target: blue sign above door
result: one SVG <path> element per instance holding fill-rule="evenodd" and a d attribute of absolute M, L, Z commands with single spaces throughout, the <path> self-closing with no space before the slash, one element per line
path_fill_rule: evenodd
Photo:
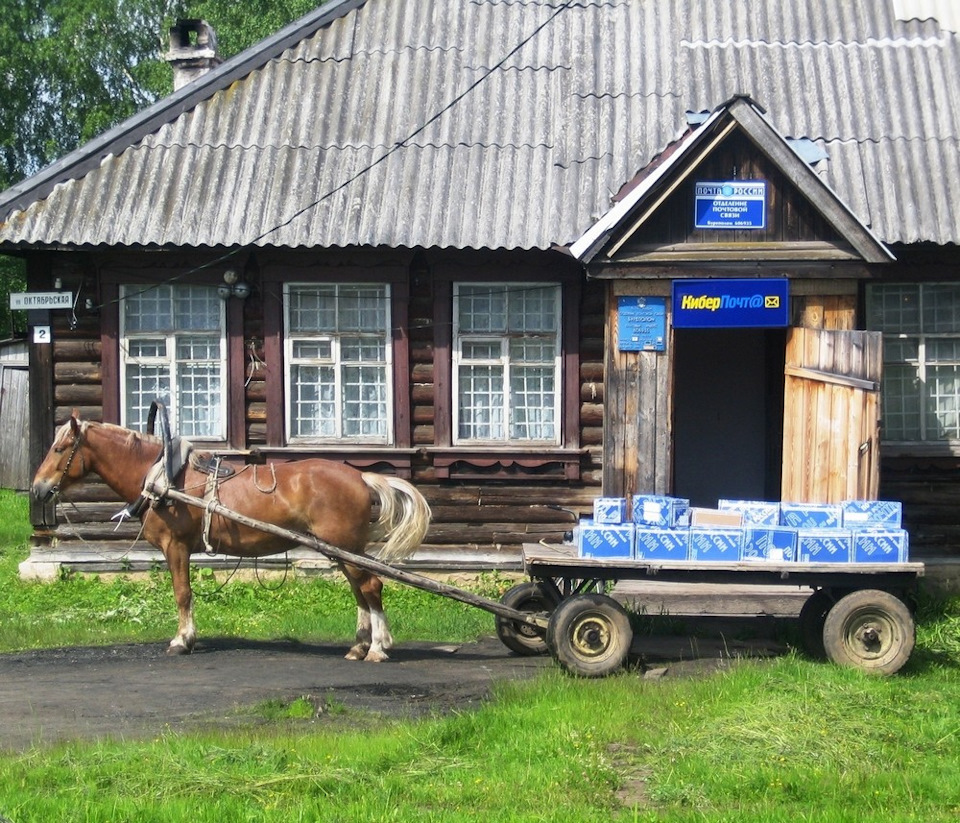
<path fill-rule="evenodd" d="M 740 279 L 674 280 L 672 290 L 673 327 L 678 328 L 718 328 L 785 327 L 789 324 L 789 282 L 787 278 L 769 278 L 765 279 Z"/>
<path fill-rule="evenodd" d="M 766 224 L 766 181 L 760 180 L 736 181 L 696 182 L 695 187 L 695 228 L 724 230 L 764 229 Z"/>

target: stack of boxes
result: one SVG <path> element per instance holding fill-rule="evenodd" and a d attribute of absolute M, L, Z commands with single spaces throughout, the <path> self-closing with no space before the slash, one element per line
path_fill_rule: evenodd
<path fill-rule="evenodd" d="M 778 503 L 720 499 L 716 509 L 691 508 L 688 500 L 668 496 L 636 495 L 629 502 L 623 498 L 597 498 L 594 502 L 594 518 L 580 521 L 576 540 L 581 557 L 622 559 L 732 562 L 747 561 L 824 563 L 886 563 L 907 562 L 909 550 L 908 533 L 901 528 L 902 504 L 890 501 L 848 501 L 841 504 Z"/>

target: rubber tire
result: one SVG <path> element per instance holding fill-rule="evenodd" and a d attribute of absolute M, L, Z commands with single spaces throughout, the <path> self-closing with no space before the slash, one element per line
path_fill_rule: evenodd
<path fill-rule="evenodd" d="M 824 644 L 823 633 L 826 617 L 835 602 L 835 596 L 829 589 L 819 589 L 811 594 L 804 603 L 799 614 L 799 621 L 801 642 L 805 652 L 811 657 L 817 660 L 826 660 L 827 656 Z"/>
<path fill-rule="evenodd" d="M 909 659 L 915 644 L 915 623 L 910 610 L 900 599 L 889 593 L 879 590 L 864 589 L 852 592 L 841 598 L 830 610 L 824 624 L 823 637 L 827 658 L 837 664 L 855 667 L 872 674 L 891 675 L 900 670 Z M 872 636 L 865 637 L 864 632 L 870 632 Z"/>
<path fill-rule="evenodd" d="M 627 613 L 619 603 L 606 595 L 596 594 L 584 594 L 566 599 L 556 608 L 549 621 L 546 638 L 549 649 L 562 668 L 573 675 L 589 678 L 603 677 L 621 669 L 631 646 L 633 633 Z"/>
<path fill-rule="evenodd" d="M 545 630 L 504 617 L 495 615 L 497 636 L 508 649 L 517 654 L 524 656 L 534 656 L 548 654 L 548 649 L 545 638 Z M 559 603 L 559 599 L 554 592 L 537 582 L 529 581 L 517 585 L 508 590 L 501 598 L 501 603 L 519 611 L 533 613 L 552 612 Z"/>

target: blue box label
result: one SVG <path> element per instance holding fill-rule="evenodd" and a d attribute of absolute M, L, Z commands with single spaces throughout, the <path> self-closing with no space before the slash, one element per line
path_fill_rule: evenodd
<path fill-rule="evenodd" d="M 846 563 L 851 562 L 853 537 L 850 531 L 839 529 L 802 529 L 798 531 L 797 545 L 798 557 L 801 562 L 818 563 Z"/>
<path fill-rule="evenodd" d="M 711 528 L 699 528 L 689 530 L 689 556 L 691 560 L 710 561 L 737 562 L 741 559 L 741 547 L 744 533 L 739 529 Z"/>
<path fill-rule="evenodd" d="M 690 506 L 688 499 L 659 495 L 633 495 L 631 506 L 632 519 L 634 523 L 669 528 L 685 525 Z"/>
<path fill-rule="evenodd" d="M 794 562 L 797 558 L 797 531 L 789 527 L 775 526 L 755 526 L 744 529 L 742 560 L 760 560 L 774 562 Z"/>
<path fill-rule="evenodd" d="M 685 530 L 641 526 L 636 528 L 635 537 L 635 558 L 646 560 L 672 560 L 683 561 L 688 558 L 689 533 Z"/>
<path fill-rule="evenodd" d="M 594 499 L 594 523 L 601 524 L 621 524 L 626 521 L 627 503 L 625 498 L 616 498 L 603 497 Z"/>
<path fill-rule="evenodd" d="M 843 527 L 852 529 L 877 527 L 900 528 L 902 524 L 902 503 L 894 501 L 844 501 L 842 505 L 843 513 Z"/>
<path fill-rule="evenodd" d="M 838 504 L 784 503 L 780 505 L 781 515 L 779 524 L 799 529 L 817 529 L 840 528 L 842 524 L 842 507 Z"/>
<path fill-rule="evenodd" d="M 765 525 L 776 526 L 780 525 L 780 506 L 778 502 L 720 499 L 718 503 L 718 509 L 738 511 L 742 513 L 744 525 Z"/>
<path fill-rule="evenodd" d="M 580 557 L 589 558 L 613 558 L 630 559 L 633 553 L 634 533 L 634 524 L 597 524 L 587 521 L 582 521 L 579 526 L 578 533 L 578 545 Z"/>
<path fill-rule="evenodd" d="M 907 562 L 909 555 L 909 535 L 904 529 L 884 529 L 880 528 L 858 531 L 854 532 L 854 562 L 861 563 L 890 563 Z"/>

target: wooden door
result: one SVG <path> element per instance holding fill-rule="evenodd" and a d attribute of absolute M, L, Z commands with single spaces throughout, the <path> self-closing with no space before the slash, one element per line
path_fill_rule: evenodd
<path fill-rule="evenodd" d="M 26 368 L 0 363 L 0 488 L 7 488 L 17 490 L 27 490 L 31 479 L 29 461 L 29 441 L 27 436 L 29 404 L 28 391 L 28 373 Z"/>
<path fill-rule="evenodd" d="M 882 337 L 879 332 L 795 328 L 788 328 L 785 363 L 784 424 L 782 483 L 782 500 L 794 502 L 839 502 L 846 499 L 876 499 L 879 485 L 879 437 Z"/>

